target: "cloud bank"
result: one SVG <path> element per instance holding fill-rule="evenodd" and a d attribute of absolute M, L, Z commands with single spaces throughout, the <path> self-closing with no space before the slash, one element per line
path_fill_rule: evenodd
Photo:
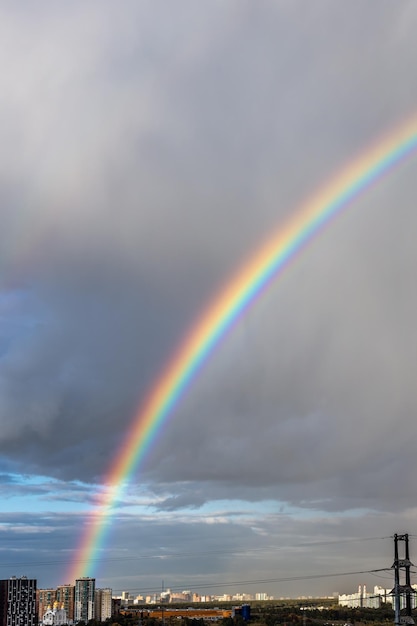
<path fill-rule="evenodd" d="M 311 7 L 300 2 L 222 3 L 126 3 L 123 11 L 109 3 L 31 6 L 1 9 L 2 98 L 0 276 L 0 464 L 11 499 L 6 499 L 2 515 L 25 516 L 48 511 L 54 518 L 54 549 L 71 553 L 77 540 L 74 533 L 61 534 L 61 514 L 50 503 L 90 502 L 140 404 L 179 341 L 234 272 L 304 200 L 379 137 L 414 112 L 417 93 L 412 79 L 417 12 L 412 2 L 381 2 L 375 7 L 342 6 L 322 0 Z M 283 528 L 295 522 L 300 537 L 315 536 L 326 519 L 325 537 L 383 536 L 412 529 L 416 463 L 414 451 L 417 296 L 413 281 L 416 260 L 415 157 L 376 185 L 307 248 L 246 314 L 210 358 L 164 428 L 132 483 L 125 507 L 140 499 L 141 537 L 157 519 L 170 519 L 166 528 L 156 523 L 155 537 L 172 539 L 195 523 L 196 543 L 222 546 L 221 533 L 234 532 L 240 546 L 266 536 L 270 545 L 300 544 L 295 533 L 290 540 Z M 105 580 L 135 587 L 122 560 Z M 252 562 L 253 578 L 267 578 L 276 564 Z M 114 524 L 134 543 L 129 513 Z M 311 567 L 328 572 L 334 554 Z M 201 575 L 220 571 L 205 557 Z M 21 494 L 24 484 L 30 494 L 26 510 Z M 46 486 L 35 493 L 35 477 Z"/>

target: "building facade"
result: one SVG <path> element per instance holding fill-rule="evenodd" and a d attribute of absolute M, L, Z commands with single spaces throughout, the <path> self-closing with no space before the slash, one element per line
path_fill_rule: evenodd
<path fill-rule="evenodd" d="M 4 580 L 0 580 L 0 626 L 37 626 L 36 598 L 36 580 L 25 577 L 19 578 L 14 577 Z"/>
<path fill-rule="evenodd" d="M 75 599 L 74 622 L 84 621 L 86 623 L 90 620 L 95 618 L 95 578 L 83 577 L 75 581 Z"/>
<path fill-rule="evenodd" d="M 75 589 L 74 585 L 66 584 L 57 587 L 56 592 L 56 600 L 59 606 L 65 609 L 69 623 L 73 623 L 75 618 L 74 603 L 75 605 Z"/>
<path fill-rule="evenodd" d="M 103 622 L 112 617 L 112 589 L 108 588 L 102 589 L 97 589 L 95 595 L 95 620 Z"/>
<path fill-rule="evenodd" d="M 37 603 L 38 621 L 41 622 L 45 613 L 47 609 L 53 607 L 56 600 L 56 589 L 37 589 Z"/>
<path fill-rule="evenodd" d="M 377 586 L 375 586 L 372 593 L 367 592 L 366 585 L 359 585 L 357 593 L 339 595 L 338 600 L 338 605 L 351 608 L 377 608 L 381 607 L 383 603 L 393 604 L 393 597 L 390 590 Z"/>

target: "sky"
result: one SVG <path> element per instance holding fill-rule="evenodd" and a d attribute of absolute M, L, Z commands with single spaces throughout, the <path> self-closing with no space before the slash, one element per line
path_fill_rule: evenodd
<path fill-rule="evenodd" d="M 10 3 L 0 7 L 0 215 L 0 577 L 34 576 L 42 588 L 73 581 L 65 580 L 103 481 L 139 407 L 178 345 L 233 275 L 314 193 L 379 139 L 416 113 L 417 6 L 413 0 L 368 2 L 204 0 L 75 2 Z M 239 320 L 206 361 L 163 427 L 112 514 L 108 537 L 84 572 L 96 576 L 98 586 L 143 593 L 161 588 L 194 589 L 201 593 L 262 591 L 281 597 L 354 592 L 359 584 L 393 586 L 392 572 L 350 574 L 392 567 L 394 533 L 411 533 L 411 560 L 417 552 L 416 442 L 417 294 L 415 281 L 417 216 L 415 209 L 417 156 L 413 156 L 358 198 L 302 251 Z"/>

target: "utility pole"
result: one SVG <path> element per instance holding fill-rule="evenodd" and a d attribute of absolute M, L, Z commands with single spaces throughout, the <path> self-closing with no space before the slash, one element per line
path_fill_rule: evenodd
<path fill-rule="evenodd" d="M 164 615 L 164 580 L 162 580 L 162 584 L 161 599 L 161 608 L 162 626 L 166 625 L 165 624 Z"/>
<path fill-rule="evenodd" d="M 395 626 L 401 626 L 405 624 L 415 624 L 411 614 L 411 596 L 414 592 L 411 586 L 410 575 L 410 568 L 412 564 L 409 557 L 409 538 L 408 534 L 399 535 L 395 533 L 394 538 L 394 563 L 392 567 L 394 570 L 394 589 L 390 592 L 394 595 L 395 618 Z M 399 557 L 399 542 L 404 542 L 404 551 L 402 559 Z M 405 599 L 405 615 L 401 615 L 402 601 L 403 596 Z"/>

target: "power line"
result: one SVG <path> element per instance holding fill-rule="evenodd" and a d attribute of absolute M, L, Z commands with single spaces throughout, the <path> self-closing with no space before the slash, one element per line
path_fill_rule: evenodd
<path fill-rule="evenodd" d="M 210 589 L 214 588 L 247 585 L 274 583 L 299 581 L 335 577 L 340 577 L 352 575 L 367 574 L 372 574 L 385 571 L 390 571 L 392 568 L 381 568 L 377 569 L 334 573 L 315 574 L 300 576 L 273 578 L 256 579 L 235 581 L 227 581 L 215 583 L 196 583 L 184 584 L 179 587 L 170 587 L 171 590 L 177 591 L 189 587 L 193 589 Z M 112 590 L 116 592 L 127 591 L 156 592 L 159 590 L 154 587 L 146 588 L 142 587 L 140 588 L 120 589 Z"/>
<path fill-rule="evenodd" d="M 384 540 L 392 537 L 379 537 L 352 538 L 337 540 L 328 540 L 308 542 L 302 542 L 294 544 L 289 544 L 281 546 L 267 546 L 260 548 L 248 548 L 244 550 L 229 550 L 217 549 L 217 550 L 178 552 L 167 552 L 151 554 L 142 554 L 131 556 L 108 557 L 104 556 L 91 559 L 74 559 L 71 557 L 64 559 L 60 559 L 40 561 L 23 561 L 16 564 L 16 560 L 12 563 L 2 562 L 0 567 L 12 567 L 19 566 L 42 567 L 46 566 L 66 564 L 70 561 L 76 563 L 86 563 L 130 561 L 147 560 L 161 560 L 185 558 L 196 558 L 209 555 L 244 556 L 251 554 L 279 551 L 292 549 L 336 544 L 380 540 Z"/>

